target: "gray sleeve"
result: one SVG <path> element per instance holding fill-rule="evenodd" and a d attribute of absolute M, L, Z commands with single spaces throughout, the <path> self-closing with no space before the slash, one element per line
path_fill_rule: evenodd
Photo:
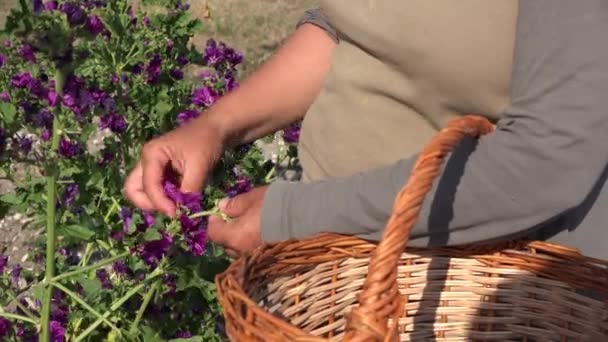
<path fill-rule="evenodd" d="M 419 246 L 469 243 L 531 232 L 556 219 L 580 205 L 596 185 L 608 163 L 608 114 L 606 103 L 608 92 L 608 46 L 605 35 L 608 30 L 608 3 L 604 0 L 520 0 L 512 85 L 512 105 L 503 112 L 496 131 L 478 140 L 466 140 L 450 155 L 441 175 L 424 202 L 420 216 L 414 228 L 410 245 Z M 415 159 L 415 155 L 388 167 L 343 178 L 311 183 L 278 182 L 269 187 L 262 210 L 262 236 L 265 241 L 299 238 L 320 232 L 333 232 L 358 235 L 370 239 L 378 239 L 390 214 L 394 197 L 404 184 Z"/>
<path fill-rule="evenodd" d="M 308 23 L 317 26 L 326 31 L 329 36 L 336 42 L 338 42 L 338 35 L 336 30 L 332 27 L 327 18 L 324 14 L 321 8 L 316 8 L 307 10 L 298 22 L 296 27 L 300 27 L 302 25 Z"/>

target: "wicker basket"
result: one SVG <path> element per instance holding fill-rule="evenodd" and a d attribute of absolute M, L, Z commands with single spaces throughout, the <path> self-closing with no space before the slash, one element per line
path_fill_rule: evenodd
<path fill-rule="evenodd" d="M 349 236 L 325 234 L 301 241 L 287 241 L 258 248 L 254 252 L 235 261 L 227 270 L 216 278 L 220 303 L 223 307 L 227 333 L 232 341 L 561 341 L 608 341 L 608 262 L 583 256 L 576 250 L 540 241 L 517 241 L 484 246 L 477 245 L 432 249 L 405 248 L 410 231 L 419 213 L 422 201 L 438 175 L 444 156 L 466 135 L 477 137 L 491 132 L 493 127 L 486 119 L 475 116 L 466 116 L 453 121 L 433 139 L 420 156 L 406 185 L 397 196 L 392 213 L 381 241 L 377 244 Z"/>

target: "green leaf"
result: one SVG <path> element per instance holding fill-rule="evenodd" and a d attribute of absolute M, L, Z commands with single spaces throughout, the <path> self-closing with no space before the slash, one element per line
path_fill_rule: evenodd
<path fill-rule="evenodd" d="M 101 289 L 102 289 L 101 284 L 96 278 L 86 278 L 82 277 L 84 278 L 79 279 L 78 283 L 82 286 L 84 293 L 86 299 L 90 301 L 91 300 L 99 296 Z"/>
<path fill-rule="evenodd" d="M 19 205 L 23 203 L 25 199 L 25 193 L 18 194 L 9 193 L 0 196 L 0 201 L 6 203 L 15 205 Z"/>
<path fill-rule="evenodd" d="M 58 229 L 59 234 L 66 237 L 74 238 L 80 240 L 89 241 L 95 236 L 95 232 L 86 227 L 79 225 L 71 225 L 67 226 L 63 226 Z"/>
<path fill-rule="evenodd" d="M 203 342 L 203 338 L 200 336 L 194 336 L 190 338 L 181 338 L 169 340 L 169 342 Z"/>
<path fill-rule="evenodd" d="M 161 339 L 160 333 L 153 330 L 151 327 L 147 326 L 141 326 L 143 341 L 148 342 L 165 342 L 167 341 L 162 338 Z"/>
<path fill-rule="evenodd" d="M 146 231 L 143 235 L 143 239 L 146 241 L 153 241 L 161 239 L 162 236 L 161 235 L 156 229 L 151 228 L 147 230 Z"/>
<path fill-rule="evenodd" d="M 14 122 L 17 111 L 15 106 L 14 105 L 10 103 L 6 103 L 2 102 L 1 104 L 0 102 L 0 113 L 2 117 L 2 119 L 6 126 L 10 126 Z"/>

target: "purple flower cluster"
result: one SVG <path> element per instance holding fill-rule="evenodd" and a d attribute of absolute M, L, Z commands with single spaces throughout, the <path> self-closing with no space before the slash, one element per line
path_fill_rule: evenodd
<path fill-rule="evenodd" d="M 126 131 L 128 127 L 125 117 L 115 112 L 111 112 L 100 118 L 99 128 L 104 129 L 110 129 L 114 133 L 118 134 Z"/>
<path fill-rule="evenodd" d="M 208 86 L 204 86 L 194 90 L 192 96 L 192 103 L 197 106 L 204 107 L 210 107 L 216 100 L 220 96 L 215 91 L 215 90 Z"/>
<path fill-rule="evenodd" d="M 28 155 L 31 150 L 33 145 L 33 139 L 27 136 L 17 135 L 14 140 L 16 145 L 17 145 L 18 150 L 24 155 Z"/>
<path fill-rule="evenodd" d="M 75 158 L 83 154 L 84 150 L 82 146 L 78 142 L 69 140 L 65 138 L 61 138 L 59 145 L 59 155 L 67 159 Z"/>
<path fill-rule="evenodd" d="M 7 319 L 3 317 L 0 317 L 0 338 L 3 338 L 9 335 L 11 328 L 11 322 Z"/>
<path fill-rule="evenodd" d="M 243 62 L 243 55 L 237 51 L 232 48 L 228 47 L 222 42 L 218 43 L 213 39 L 209 39 L 205 47 L 203 60 L 205 64 L 211 67 L 218 69 L 223 67 L 226 68 L 231 68 Z"/>
<path fill-rule="evenodd" d="M 156 54 L 155 54 L 148 64 L 145 71 L 146 73 L 147 79 L 147 83 L 150 84 L 155 84 L 158 79 L 161 73 L 162 59 L 160 55 Z"/>
<path fill-rule="evenodd" d="M 35 52 L 32 46 L 26 43 L 23 43 L 19 49 L 19 53 L 22 58 L 26 61 L 33 63 L 36 63 L 36 59 Z"/>
<path fill-rule="evenodd" d="M 160 239 L 148 242 L 141 248 L 140 253 L 143 261 L 149 266 L 153 267 L 159 262 L 162 257 L 166 255 L 173 243 L 173 238 L 166 233 L 162 233 Z"/>

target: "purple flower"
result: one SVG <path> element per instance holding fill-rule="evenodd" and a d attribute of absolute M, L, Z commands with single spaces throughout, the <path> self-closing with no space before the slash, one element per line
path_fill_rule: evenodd
<path fill-rule="evenodd" d="M 159 54 L 155 54 L 149 63 L 146 69 L 147 78 L 147 82 L 150 84 L 154 83 L 157 81 L 161 71 L 162 59 Z"/>
<path fill-rule="evenodd" d="M 151 227 L 155 224 L 155 219 L 153 215 L 149 212 L 145 211 L 143 213 L 143 222 L 137 226 L 138 230 L 143 232 L 144 231 Z"/>
<path fill-rule="evenodd" d="M 207 234 L 205 229 L 201 229 L 191 233 L 187 235 L 186 240 L 191 252 L 195 256 L 201 256 L 205 252 L 206 248 Z"/>
<path fill-rule="evenodd" d="M 0 128 L 0 152 L 3 152 L 6 146 L 6 132 L 1 126 Z M 0 266 L 1 264 L 1 258 L 0 260 Z M 0 273 L 2 273 L 1 271 Z"/>
<path fill-rule="evenodd" d="M 105 165 L 109 163 L 114 160 L 114 155 L 112 152 L 104 150 L 104 151 L 101 152 L 101 158 L 98 162 L 98 165 Z"/>
<path fill-rule="evenodd" d="M 131 19 L 131 23 L 132 25 L 136 25 L 137 21 L 137 17 L 136 17 L 132 8 L 129 8 L 128 13 Z"/>
<path fill-rule="evenodd" d="M 182 332 L 178 332 L 175 337 L 177 339 L 185 339 L 192 338 L 192 334 L 189 332 L 186 331 Z"/>
<path fill-rule="evenodd" d="M 28 87 L 31 83 L 33 79 L 32 78 L 31 74 L 28 72 L 24 72 L 19 74 L 15 75 L 11 78 L 11 86 L 22 89 Z"/>
<path fill-rule="evenodd" d="M 165 193 L 171 200 L 177 204 L 187 208 L 192 212 L 198 212 L 202 210 L 202 193 L 187 193 L 181 192 L 177 185 L 172 181 L 173 180 L 168 179 L 163 182 L 163 188 Z"/>
<path fill-rule="evenodd" d="M 61 4 L 60 9 L 63 13 L 65 13 L 71 26 L 76 26 L 81 25 L 85 22 L 86 18 L 86 14 L 81 7 L 77 4 L 69 2 Z"/>
<path fill-rule="evenodd" d="M 0 256 L 0 274 L 4 273 L 6 267 L 8 262 L 8 257 L 6 256 Z"/>
<path fill-rule="evenodd" d="M 173 49 L 174 45 L 174 41 L 170 39 L 169 38 L 166 42 L 167 46 L 167 50 L 169 51 Z"/>
<path fill-rule="evenodd" d="M 180 126 L 183 125 L 190 120 L 196 118 L 199 114 L 199 112 L 195 110 L 185 110 L 187 111 L 180 112 L 177 117 L 177 120 Z"/>
<path fill-rule="evenodd" d="M 130 208 L 126 207 L 122 207 L 120 210 L 119 215 L 123 223 L 123 227 L 124 233 L 128 231 L 132 221 L 132 212 Z"/>
<path fill-rule="evenodd" d="M 96 272 L 97 279 L 99 280 L 102 286 L 102 288 L 107 289 L 112 289 L 113 287 L 109 278 L 108 272 L 104 269 L 98 269 Z"/>
<path fill-rule="evenodd" d="M 217 94 L 209 87 L 205 86 L 194 90 L 192 97 L 192 102 L 194 105 L 208 107 L 212 105 L 215 102 Z"/>
<path fill-rule="evenodd" d="M 47 101 L 49 106 L 53 107 L 57 106 L 59 101 L 59 97 L 57 93 L 55 91 L 51 90 L 47 92 Z"/>
<path fill-rule="evenodd" d="M 51 132 L 50 130 L 45 128 L 46 129 L 43 129 L 40 135 L 41 139 L 44 141 L 49 141 L 51 138 Z"/>
<path fill-rule="evenodd" d="M 188 64 L 189 63 L 189 59 L 187 57 L 180 54 L 177 59 L 178 64 L 181 64 L 179 65 L 184 66 Z"/>
<path fill-rule="evenodd" d="M 35 96 L 39 98 L 46 98 L 48 93 L 48 89 L 47 89 L 43 86 L 41 81 L 37 79 L 32 79 L 28 86 L 27 86 L 31 93 Z"/>
<path fill-rule="evenodd" d="M 0 54 L 0 67 L 2 67 L 6 62 L 6 57 L 4 55 Z"/>
<path fill-rule="evenodd" d="M 147 265 L 151 266 L 155 266 L 158 262 L 167 252 L 173 243 L 173 239 L 167 234 L 163 232 L 161 239 L 148 242 L 143 247 L 141 252 L 141 256 L 143 260 Z"/>
<path fill-rule="evenodd" d="M 33 141 L 30 137 L 18 135 L 15 139 L 19 150 L 25 155 L 27 155 L 31 150 L 33 145 Z"/>
<path fill-rule="evenodd" d="M 114 272 L 117 274 L 122 275 L 127 275 L 130 271 L 128 267 L 124 261 L 123 260 L 119 260 L 114 263 L 112 267 Z"/>
<path fill-rule="evenodd" d="M 239 85 L 235 78 L 234 78 L 232 74 L 228 74 L 224 76 L 224 83 L 226 92 L 229 92 L 237 88 L 238 88 Z"/>
<path fill-rule="evenodd" d="M 184 75 L 182 70 L 177 68 L 173 68 L 175 69 L 170 70 L 170 74 L 174 79 L 179 80 L 183 79 L 183 77 Z"/>
<path fill-rule="evenodd" d="M 53 115 L 48 109 L 44 108 L 42 108 L 33 118 L 33 124 L 37 127 L 42 127 L 50 129 L 52 126 L 54 116 Z"/>
<path fill-rule="evenodd" d="M 253 187 L 253 185 L 250 179 L 244 176 L 239 176 L 234 184 L 225 191 L 226 195 L 230 198 L 236 197 L 237 196 L 243 193 L 250 192 Z"/>
<path fill-rule="evenodd" d="M 10 332 L 11 326 L 11 322 L 7 319 L 3 317 L 0 317 L 0 337 L 7 337 Z"/>
<path fill-rule="evenodd" d="M 31 45 L 27 44 L 22 44 L 19 50 L 20 55 L 23 59 L 32 63 L 36 63 L 36 59 L 34 50 Z"/>
<path fill-rule="evenodd" d="M 12 42 L 10 40 L 6 40 L 3 42 L 3 46 L 7 48 L 10 48 L 12 46 Z"/>
<path fill-rule="evenodd" d="M 114 75 L 112 75 L 111 78 L 111 82 L 116 84 L 120 82 L 120 80 L 118 76 Z"/>
<path fill-rule="evenodd" d="M 299 140 L 301 124 L 301 122 L 295 122 L 290 125 L 285 129 L 283 131 L 283 139 L 284 139 L 286 143 L 297 143 Z"/>
<path fill-rule="evenodd" d="M 79 185 L 76 183 L 71 183 L 67 185 L 65 190 L 62 196 L 61 203 L 64 207 L 71 207 L 73 204 L 76 198 L 79 194 Z"/>
<path fill-rule="evenodd" d="M 65 340 L 65 329 L 60 322 L 54 320 L 50 322 L 50 329 L 51 341 L 54 342 L 64 342 Z"/>
<path fill-rule="evenodd" d="M 71 93 L 67 93 L 63 95 L 63 101 L 62 101 L 64 105 L 70 108 L 72 108 L 76 106 L 76 98 Z"/>
<path fill-rule="evenodd" d="M 143 19 L 143 23 L 145 27 L 146 25 L 146 27 L 150 25 L 150 18 L 147 16 L 146 15 Z"/>
<path fill-rule="evenodd" d="M 43 10 L 44 4 L 43 6 L 42 0 L 32 0 L 32 5 L 34 13 L 39 13 Z"/>
<path fill-rule="evenodd" d="M 80 155 L 83 153 L 83 149 L 78 142 L 74 142 L 69 140 L 65 138 L 61 138 L 59 145 L 59 154 L 64 157 L 69 159 Z"/>
<path fill-rule="evenodd" d="M 14 285 L 16 285 L 18 282 L 21 274 L 22 268 L 20 265 L 15 265 L 12 270 L 11 273 L 11 280 Z"/>
<path fill-rule="evenodd" d="M 52 11 L 57 10 L 58 6 L 58 2 L 55 0 L 51 1 L 47 1 L 44 5 L 45 10 L 50 11 Z"/>
<path fill-rule="evenodd" d="M 218 43 L 213 39 L 209 39 L 207 42 L 206 47 L 204 51 L 204 55 L 203 60 L 206 65 L 216 68 L 225 64 L 226 63 L 231 64 L 227 66 L 235 66 L 239 64 L 243 61 L 243 55 L 239 52 L 238 52 L 222 43 Z"/>
<path fill-rule="evenodd" d="M 178 1 L 175 6 L 175 9 L 178 11 L 187 11 L 190 7 L 190 5 L 186 3 L 184 3 L 180 1 Z"/>
<path fill-rule="evenodd" d="M 0 94 L 0 101 L 4 102 L 6 103 L 10 101 L 10 97 L 8 93 L 7 92 L 3 92 L 1 93 Z"/>
<path fill-rule="evenodd" d="M 130 70 L 131 70 L 132 73 L 136 74 L 140 74 L 142 71 L 142 66 L 138 64 L 133 66 L 132 66 Z"/>
<path fill-rule="evenodd" d="M 87 17 L 86 26 L 88 31 L 95 36 L 99 34 L 104 31 L 104 27 L 103 23 L 99 17 L 95 15 Z"/>
<path fill-rule="evenodd" d="M 124 116 L 118 114 L 118 113 L 113 112 L 103 116 L 100 120 L 99 127 L 102 129 L 110 129 L 114 133 L 118 134 L 125 132 L 128 126 Z"/>

